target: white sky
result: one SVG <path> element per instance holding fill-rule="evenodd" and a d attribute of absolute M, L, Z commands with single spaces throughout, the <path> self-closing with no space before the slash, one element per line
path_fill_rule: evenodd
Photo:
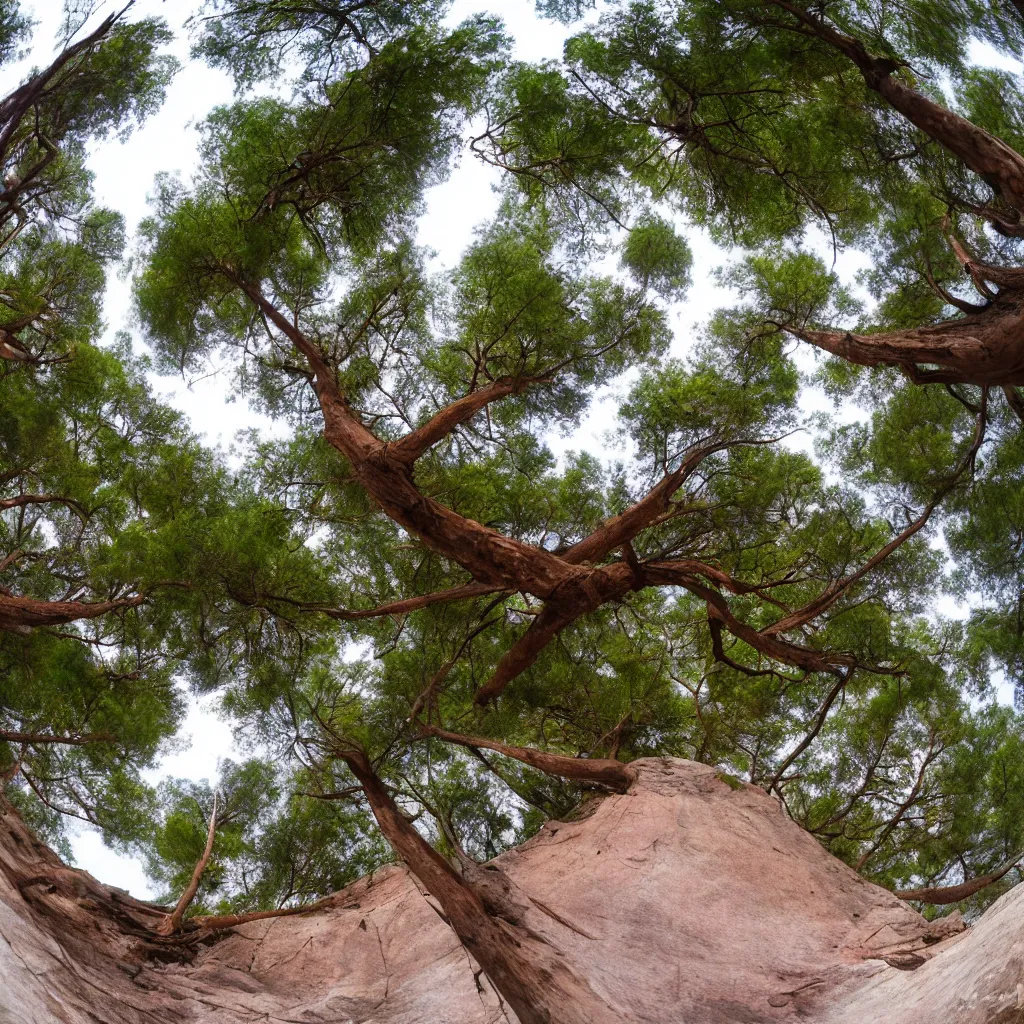
<path fill-rule="evenodd" d="M 228 75 L 189 60 L 187 39 L 181 25 L 198 5 L 194 0 L 138 0 L 132 17 L 165 17 L 177 35 L 171 50 L 183 64 L 160 111 L 124 143 L 113 141 L 96 146 L 90 159 L 97 201 L 123 213 L 131 233 L 148 211 L 147 203 L 157 172 L 177 172 L 187 181 L 196 165 L 198 136 L 195 127 L 215 106 L 233 101 L 232 85 Z M 431 190 L 420 230 L 420 241 L 437 252 L 436 268 L 454 265 L 478 225 L 494 212 L 496 200 L 492 187 L 498 172 L 467 155 L 446 183 Z M 210 444 L 228 447 L 238 430 L 257 424 L 272 430 L 271 424 L 239 402 L 228 403 L 224 375 L 213 375 L 192 383 L 165 377 L 154 380 L 158 393 L 188 415 L 194 427 Z M 235 754 L 231 729 L 213 713 L 216 696 L 192 701 L 174 752 L 163 757 L 150 782 L 168 775 L 198 779 L 216 777 L 218 759 Z M 528 61 L 559 57 L 567 28 L 535 18 L 532 0 L 456 0 L 451 17 L 454 22 L 483 8 L 501 16 L 514 39 L 516 56 Z M 684 302 L 671 311 L 676 337 L 672 354 L 682 354 L 688 346 L 692 327 L 730 299 L 711 274 L 727 256 L 701 233 L 687 232 L 694 252 L 694 283 Z M 97 833 L 83 828 L 72 843 L 77 863 L 97 877 L 145 898 L 154 895 L 138 862 L 107 849 Z M 615 401 L 598 401 L 578 436 L 550 439 L 556 452 L 585 446 L 609 458 L 605 435 L 613 423 Z M 39 22 L 31 64 L 45 65 L 62 11 L 61 0 L 26 0 L 24 5 Z M 109 276 L 106 315 L 109 331 L 132 330 L 129 281 L 113 273 Z M 0 91 L 17 85 L 28 65 L 0 69 Z M 838 269 L 847 280 L 864 264 L 856 253 L 841 257 Z M 108 1 L 97 12 L 101 17 L 114 8 Z M 977 57 L 988 64 L 990 55 L 978 52 Z M 804 447 L 807 440 L 796 439 L 795 446 Z"/>

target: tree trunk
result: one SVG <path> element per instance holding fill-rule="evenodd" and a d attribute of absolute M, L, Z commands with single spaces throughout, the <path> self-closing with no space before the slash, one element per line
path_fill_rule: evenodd
<path fill-rule="evenodd" d="M 537 934 L 525 930 L 519 923 L 519 907 L 509 913 L 508 901 L 498 896 L 499 903 L 488 908 L 477 886 L 462 877 L 425 841 L 400 811 L 363 754 L 343 755 L 360 783 L 383 834 L 401 858 L 440 905 L 454 931 L 516 1013 L 522 1024 L 614 1024 L 635 1019 L 612 1008 L 593 991 L 587 981 L 575 974 L 560 953 Z"/>
<path fill-rule="evenodd" d="M 631 763 L 638 779 L 627 793 L 587 804 L 589 813 L 574 822 L 549 822 L 532 840 L 474 871 L 470 884 L 413 842 L 404 852 L 439 891 L 426 893 L 411 870 L 387 866 L 305 913 L 212 931 L 189 923 L 174 940 L 151 934 L 168 909 L 144 904 L 65 866 L 32 836 L 8 805 L 0 803 L 0 1020 L 5 1024 L 249 1024 L 255 1021 L 361 1022 L 383 1024 L 513 1024 L 534 1021 L 632 1020 L 646 1024 L 816 1024 L 1008 1024 L 1021 1018 L 1018 987 L 1024 968 L 1024 886 L 1009 891 L 967 932 L 956 915 L 930 923 L 894 895 L 874 886 L 832 857 L 760 789 L 724 782 L 710 766 L 669 758 Z M 492 982 L 518 992 L 521 1012 L 514 1011 Z M 504 903 L 521 923 L 513 925 L 493 914 Z M 476 964 L 456 934 L 476 940 Z M 409 824 L 388 823 L 397 839 Z"/>

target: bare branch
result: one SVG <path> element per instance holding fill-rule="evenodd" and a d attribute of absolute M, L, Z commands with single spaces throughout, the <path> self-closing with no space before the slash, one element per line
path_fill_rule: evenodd
<path fill-rule="evenodd" d="M 227 929 L 251 922 L 282 917 L 296 916 L 313 913 L 326 909 L 337 904 L 339 895 L 333 894 L 314 902 L 299 906 L 263 911 L 258 911 L 234 915 L 200 915 L 190 920 L 200 927 L 211 930 Z"/>
<path fill-rule="evenodd" d="M 459 735 L 421 722 L 420 727 L 423 734 L 472 749 L 477 748 L 488 749 L 522 762 L 549 774 L 578 781 L 596 783 L 617 792 L 626 792 L 637 779 L 637 770 L 616 760 L 592 758 L 575 758 L 534 749 L 506 745 L 498 741 L 479 737 Z"/>

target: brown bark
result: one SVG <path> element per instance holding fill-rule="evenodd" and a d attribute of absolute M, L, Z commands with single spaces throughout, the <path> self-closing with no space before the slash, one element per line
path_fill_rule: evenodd
<path fill-rule="evenodd" d="M 202 915 L 191 918 L 189 922 L 210 930 L 228 929 L 252 922 L 314 913 L 335 905 L 338 897 L 332 895 L 305 905 L 231 915 Z"/>
<path fill-rule="evenodd" d="M 431 447 L 449 435 L 460 425 L 466 422 L 491 403 L 505 397 L 519 394 L 533 384 L 545 382 L 548 378 L 531 376 L 513 378 L 502 378 L 472 392 L 446 406 L 423 425 L 389 446 L 389 455 L 410 466 Z"/>
<path fill-rule="evenodd" d="M 928 278 L 937 292 L 967 314 L 960 319 L 908 330 L 867 335 L 786 327 L 792 333 L 837 356 L 860 365 L 903 365 L 918 382 L 1008 385 L 1024 383 L 1024 321 L 1020 312 L 1024 304 L 1023 269 L 981 268 L 967 260 L 963 263 L 982 293 L 993 300 L 987 307 L 966 303 L 947 293 Z M 861 73 L 867 85 L 900 114 L 980 176 L 1019 217 L 1024 213 L 1024 158 L 1004 141 L 919 93 L 895 75 L 898 63 L 871 55 L 862 42 L 839 31 L 794 0 L 768 0 L 772 5 L 794 17 L 796 30 L 823 40 L 850 59 Z M 1016 236 L 1022 228 L 986 207 L 972 208 L 1004 234 Z M 983 278 L 1001 286 L 997 296 L 985 286 Z M 923 364 L 936 364 L 939 370 L 916 370 Z M 1019 10 L 1019 0 L 1011 0 Z"/>
<path fill-rule="evenodd" d="M 985 311 L 938 324 L 891 332 L 871 334 L 817 330 L 785 326 L 785 330 L 827 352 L 857 365 L 870 366 L 886 365 L 910 368 L 915 379 L 923 383 L 961 383 L 994 386 L 1024 384 L 1024 318 L 1016 302 L 1012 305 L 994 305 Z M 928 363 L 940 368 L 936 370 L 914 368 Z"/>
<path fill-rule="evenodd" d="M 674 495 L 704 460 L 714 453 L 749 442 L 737 440 L 703 445 L 686 456 L 678 470 L 663 477 L 645 497 L 620 514 L 610 519 L 586 538 L 568 549 L 562 556 L 565 561 L 574 564 L 599 561 L 615 550 L 630 542 L 666 512 Z"/>
<path fill-rule="evenodd" d="M 491 678 L 476 692 L 475 703 L 482 706 L 496 699 L 510 682 L 535 663 L 542 650 L 568 625 L 610 601 L 620 600 L 631 590 L 637 588 L 639 584 L 629 566 L 619 562 L 584 573 L 560 587 L 521 637 L 500 660 Z"/>
<path fill-rule="evenodd" d="M 324 418 L 324 437 L 351 463 L 353 475 L 389 518 L 423 540 L 426 545 L 466 569 L 477 583 L 444 592 L 409 599 L 364 612 L 328 612 L 342 618 L 404 613 L 440 601 L 503 591 L 518 591 L 541 598 L 546 605 L 475 696 L 479 706 L 497 698 L 514 678 L 534 664 L 541 651 L 566 626 L 610 601 L 622 600 L 629 592 L 649 586 L 683 586 L 707 602 L 710 619 L 769 658 L 813 672 L 838 673 L 853 662 L 847 655 L 828 655 L 756 630 L 736 618 L 720 591 L 703 583 L 700 576 L 734 593 L 762 593 L 770 584 L 751 587 L 704 563 L 686 561 L 641 563 L 632 548 L 631 539 L 669 514 L 673 496 L 704 458 L 733 445 L 769 443 L 755 438 L 709 443 L 689 453 L 678 470 L 666 475 L 645 497 L 560 555 L 500 534 L 420 493 L 411 474 L 416 455 L 472 415 L 486 400 L 495 400 L 511 382 L 502 382 L 455 402 L 409 438 L 403 455 L 403 441 L 386 444 L 377 439 L 348 405 L 320 349 L 255 287 L 226 265 L 221 270 L 306 359 Z M 617 548 L 623 551 L 623 560 L 602 565 L 597 564 Z M 835 599 L 831 592 L 822 597 L 826 605 Z"/>
<path fill-rule="evenodd" d="M 420 728 L 424 734 L 466 747 L 487 749 L 520 761 L 549 774 L 582 782 L 595 783 L 616 792 L 625 793 L 636 780 L 637 772 L 626 764 L 615 760 L 592 758 L 575 758 L 534 749 L 507 745 L 496 740 L 453 733 L 431 725 L 421 723 Z"/>
<path fill-rule="evenodd" d="M 159 934 L 169 935 L 179 930 L 186 912 L 196 896 L 203 875 L 209 863 L 212 854 L 217 824 L 217 797 L 214 793 L 214 803 L 209 822 L 206 843 L 202 854 L 184 891 L 172 911 L 157 929 Z"/>
<path fill-rule="evenodd" d="M 399 856 L 438 902 L 456 934 L 515 1012 L 522 1024 L 616 1024 L 631 1017 L 621 1015 L 600 998 L 583 978 L 578 977 L 553 947 L 517 926 L 491 916 L 480 896 L 419 834 L 395 804 L 364 753 L 350 750 L 338 751 L 360 783 L 380 829 Z"/>
<path fill-rule="evenodd" d="M 791 14 L 803 28 L 837 49 L 856 65 L 867 85 L 918 128 L 956 156 L 994 188 L 1010 206 L 1024 214 L 1024 159 L 1005 142 L 966 119 L 942 107 L 893 76 L 898 67 L 893 61 L 872 56 L 861 41 L 841 33 L 791 0 L 769 0 L 777 7 Z"/>
<path fill-rule="evenodd" d="M 350 462 L 354 476 L 391 519 L 420 538 L 432 548 L 466 569 L 477 581 L 510 589 L 521 589 L 542 598 L 548 597 L 557 587 L 578 572 L 554 554 L 513 539 L 458 514 L 418 491 L 407 463 L 391 454 L 390 447 L 375 437 L 349 407 L 319 349 L 266 299 L 258 288 L 242 280 L 229 268 L 225 268 L 226 275 L 239 286 L 274 326 L 291 341 L 308 362 L 314 375 L 313 385 L 325 419 L 325 438 Z"/>
<path fill-rule="evenodd" d="M 145 595 L 137 595 L 133 597 L 101 602 L 56 601 L 50 602 L 12 595 L 0 589 L 0 630 L 25 634 L 38 627 L 61 625 L 80 620 L 95 619 L 111 612 L 139 606 L 145 599 Z"/>
<path fill-rule="evenodd" d="M 53 494 L 25 494 L 6 499 L 0 499 L 0 511 L 5 511 L 14 508 L 45 504 L 61 504 L 73 510 L 78 515 L 84 518 L 85 513 L 80 503 L 72 499 Z"/>
<path fill-rule="evenodd" d="M 991 873 L 953 886 L 928 887 L 912 890 L 899 891 L 894 894 L 901 900 L 914 901 L 935 905 L 949 905 L 967 899 L 992 884 L 1000 880 L 1011 870 L 1019 864 L 1022 858 L 1018 856 Z"/>

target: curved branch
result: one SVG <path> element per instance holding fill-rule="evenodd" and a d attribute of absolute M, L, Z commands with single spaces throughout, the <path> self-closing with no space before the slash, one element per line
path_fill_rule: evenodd
<path fill-rule="evenodd" d="M 57 601 L 51 602 L 11 595 L 0 590 L 0 631 L 26 634 L 37 627 L 67 624 L 74 621 L 98 618 L 110 612 L 137 607 L 147 599 L 143 593 L 132 597 L 102 602 Z"/>
<path fill-rule="evenodd" d="M 692 572 L 672 569 L 673 563 L 648 563 L 644 566 L 646 583 L 657 586 L 681 586 L 707 603 L 709 620 L 715 620 L 737 638 L 759 652 L 777 661 L 812 672 L 824 672 L 845 678 L 839 668 L 853 664 L 853 659 L 847 654 L 829 654 L 799 645 L 758 631 L 735 616 L 722 594 L 697 578 Z"/>
<path fill-rule="evenodd" d="M 988 385 L 1024 383 L 1024 348 L 1020 343 L 1019 313 L 1000 305 L 987 308 L 985 312 L 922 327 L 872 334 L 819 330 L 782 325 L 786 332 L 848 362 L 864 366 L 889 366 L 914 368 L 919 364 L 935 364 L 940 370 L 919 372 L 919 382 Z"/>
<path fill-rule="evenodd" d="M 202 878 L 212 854 L 217 824 L 217 796 L 215 792 L 212 812 L 210 818 L 206 842 L 203 853 L 196 865 L 189 883 L 173 910 L 160 925 L 157 930 L 159 934 L 169 935 L 179 930 L 185 913 L 195 897 Z"/>
<path fill-rule="evenodd" d="M 255 921 L 313 913 L 335 905 L 337 901 L 337 894 L 333 894 L 309 904 L 293 907 L 231 915 L 202 915 L 194 917 L 191 922 L 203 928 L 214 930 L 230 928 Z"/>
<path fill-rule="evenodd" d="M 242 290 L 267 319 L 284 334 L 307 360 L 314 375 L 312 383 L 324 416 L 324 438 L 350 462 L 356 479 L 390 519 L 422 539 L 429 547 L 462 566 L 478 581 L 503 589 L 519 589 L 545 599 L 574 574 L 572 567 L 552 553 L 514 539 L 459 514 L 420 492 L 413 480 L 410 466 L 393 455 L 390 446 L 376 438 L 348 405 L 335 376 L 318 347 L 293 324 L 255 286 L 243 280 L 233 268 L 225 265 L 220 268 L 228 279 Z"/>
<path fill-rule="evenodd" d="M 519 394 L 533 384 L 550 382 L 550 378 L 538 376 L 502 378 L 451 403 L 442 409 L 423 425 L 389 446 L 389 455 L 410 466 L 428 450 L 491 403 L 505 397 Z"/>
<path fill-rule="evenodd" d="M 815 717 L 812 727 L 794 749 L 790 752 L 770 779 L 766 788 L 769 793 L 774 789 L 778 789 L 785 772 L 810 745 L 814 740 L 823 726 L 830 710 L 836 699 L 846 686 L 852 670 L 842 673 L 830 689 L 823 700 Z"/>
<path fill-rule="evenodd" d="M 705 459 L 714 454 L 732 447 L 770 443 L 775 440 L 739 439 L 702 445 L 688 455 L 677 470 L 663 477 L 646 496 L 620 514 L 609 519 L 589 536 L 571 547 L 561 557 L 571 564 L 600 561 L 612 551 L 622 547 L 651 525 L 667 510 L 672 497 Z"/>
<path fill-rule="evenodd" d="M 430 725 L 420 723 L 420 729 L 423 734 L 468 748 L 479 748 L 491 750 L 529 765 L 548 774 L 583 782 L 595 783 L 624 794 L 637 779 L 637 770 L 616 760 L 589 758 L 577 758 L 549 753 L 535 749 L 510 746 L 497 741 L 479 737 L 459 735 Z"/>
<path fill-rule="evenodd" d="M 936 905 L 946 905 L 956 903 L 966 899 L 992 884 L 1000 880 L 1011 870 L 1019 864 L 1023 855 L 1019 854 L 994 872 L 953 886 L 929 887 L 914 890 L 896 891 L 893 895 L 902 900 L 915 901 Z"/>
<path fill-rule="evenodd" d="M 73 511 L 84 521 L 88 519 L 88 514 L 82 505 L 76 500 L 53 494 L 27 494 L 7 499 L 0 499 L 0 511 L 5 511 L 14 508 L 36 505 L 55 503 L 64 505 Z"/>
<path fill-rule="evenodd" d="M 921 515 L 871 557 L 856 571 L 828 585 L 818 597 L 800 609 L 784 617 L 761 631 L 762 635 L 776 635 L 799 627 L 821 614 L 834 604 L 847 590 L 884 561 L 895 551 L 924 527 L 935 509 L 945 497 L 956 487 L 965 471 L 973 466 L 975 458 L 984 440 L 987 425 L 988 391 L 986 386 L 982 391 L 981 403 L 977 412 L 975 433 L 970 447 L 950 477 L 934 496 Z"/>
<path fill-rule="evenodd" d="M 1024 159 L 1005 142 L 957 114 L 941 106 L 892 76 L 899 65 L 891 60 L 872 56 L 861 41 L 840 32 L 796 3 L 785 0 L 769 0 L 777 7 L 792 15 L 806 31 L 832 46 L 852 61 L 861 73 L 867 85 L 914 125 L 953 154 L 991 186 L 1016 210 L 1024 212 Z"/>

